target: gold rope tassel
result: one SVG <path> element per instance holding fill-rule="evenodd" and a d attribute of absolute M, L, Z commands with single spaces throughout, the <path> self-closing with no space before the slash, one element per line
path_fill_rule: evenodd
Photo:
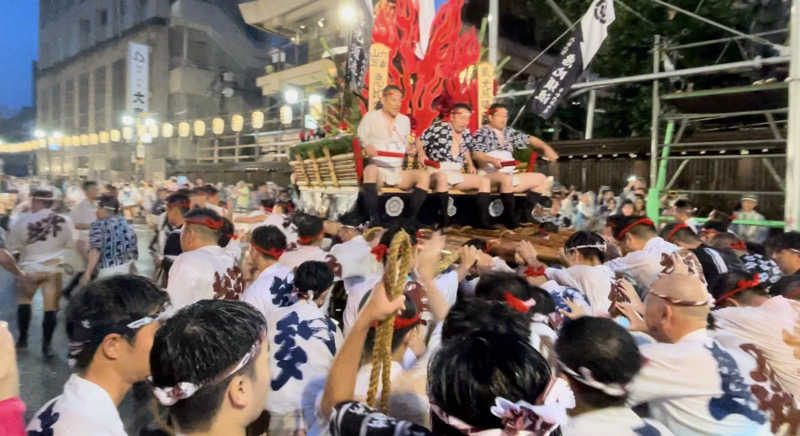
<path fill-rule="evenodd" d="M 391 346 L 393 338 L 395 314 L 380 323 L 376 329 L 375 338 L 372 354 L 372 364 L 367 399 L 367 404 L 375 409 L 376 405 L 379 378 L 382 384 L 379 410 L 385 413 L 388 411 L 388 404 L 391 387 Z M 383 280 L 388 299 L 392 300 L 403 294 L 405 286 L 405 280 L 411 270 L 412 247 L 410 237 L 406 232 L 401 230 L 393 238 L 387 253 L 386 265 Z"/>

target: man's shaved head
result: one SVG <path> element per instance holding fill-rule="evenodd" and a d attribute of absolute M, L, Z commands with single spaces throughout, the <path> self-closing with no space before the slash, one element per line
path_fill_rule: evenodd
<path fill-rule="evenodd" d="M 645 301 L 646 305 L 645 321 L 652 336 L 661 342 L 676 342 L 687 334 L 706 326 L 708 315 L 711 309 L 708 304 L 692 305 L 696 303 L 708 303 L 711 298 L 706 286 L 697 276 L 687 274 L 677 273 L 663 276 L 654 282 Z"/>

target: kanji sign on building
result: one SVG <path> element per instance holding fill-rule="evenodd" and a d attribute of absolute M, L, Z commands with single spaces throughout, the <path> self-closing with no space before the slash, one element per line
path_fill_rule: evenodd
<path fill-rule="evenodd" d="M 129 112 L 134 114 L 138 114 L 149 111 L 149 46 L 133 42 L 130 42 L 128 48 L 127 66 L 128 70 L 127 97 L 126 107 Z"/>
<path fill-rule="evenodd" d="M 388 72 L 389 56 L 390 52 L 389 48 L 382 44 L 376 43 L 371 46 L 369 64 L 369 110 L 374 110 L 381 97 L 383 89 L 388 85 Z"/>

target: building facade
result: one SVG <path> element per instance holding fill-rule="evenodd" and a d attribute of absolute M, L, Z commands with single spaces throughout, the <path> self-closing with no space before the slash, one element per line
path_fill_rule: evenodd
<path fill-rule="evenodd" d="M 130 87 L 128 53 L 130 43 L 146 44 L 149 58 L 146 117 L 158 123 L 190 120 L 247 111 L 263 107 L 263 98 L 254 81 L 267 61 L 268 35 L 244 24 L 235 2 L 228 0 L 40 0 L 39 60 L 36 75 L 36 126 L 50 137 L 55 132 L 64 136 L 96 133 L 121 128 L 125 119 L 135 115 L 128 97 Z M 169 165 L 194 157 L 197 141 L 190 138 L 160 138 L 147 145 L 144 159 L 135 160 L 136 144 L 120 142 L 87 147 L 50 148 L 36 151 L 39 174 L 74 176 L 79 175 L 111 181 L 124 180 L 135 174 L 151 179 L 169 175 Z"/>

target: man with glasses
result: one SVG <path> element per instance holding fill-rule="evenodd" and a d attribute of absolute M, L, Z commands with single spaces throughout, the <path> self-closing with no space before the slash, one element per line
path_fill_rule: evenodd
<path fill-rule="evenodd" d="M 74 371 L 64 386 L 63 394 L 46 403 L 34 416 L 27 428 L 29 435 L 127 435 L 117 408 L 134 383 L 143 381 L 150 375 L 149 354 L 161 315 L 166 313 L 169 296 L 147 279 L 139 276 L 127 275 L 102 279 L 91 283 L 73 296 L 67 309 L 66 328 L 69 341 L 69 362 Z"/>

